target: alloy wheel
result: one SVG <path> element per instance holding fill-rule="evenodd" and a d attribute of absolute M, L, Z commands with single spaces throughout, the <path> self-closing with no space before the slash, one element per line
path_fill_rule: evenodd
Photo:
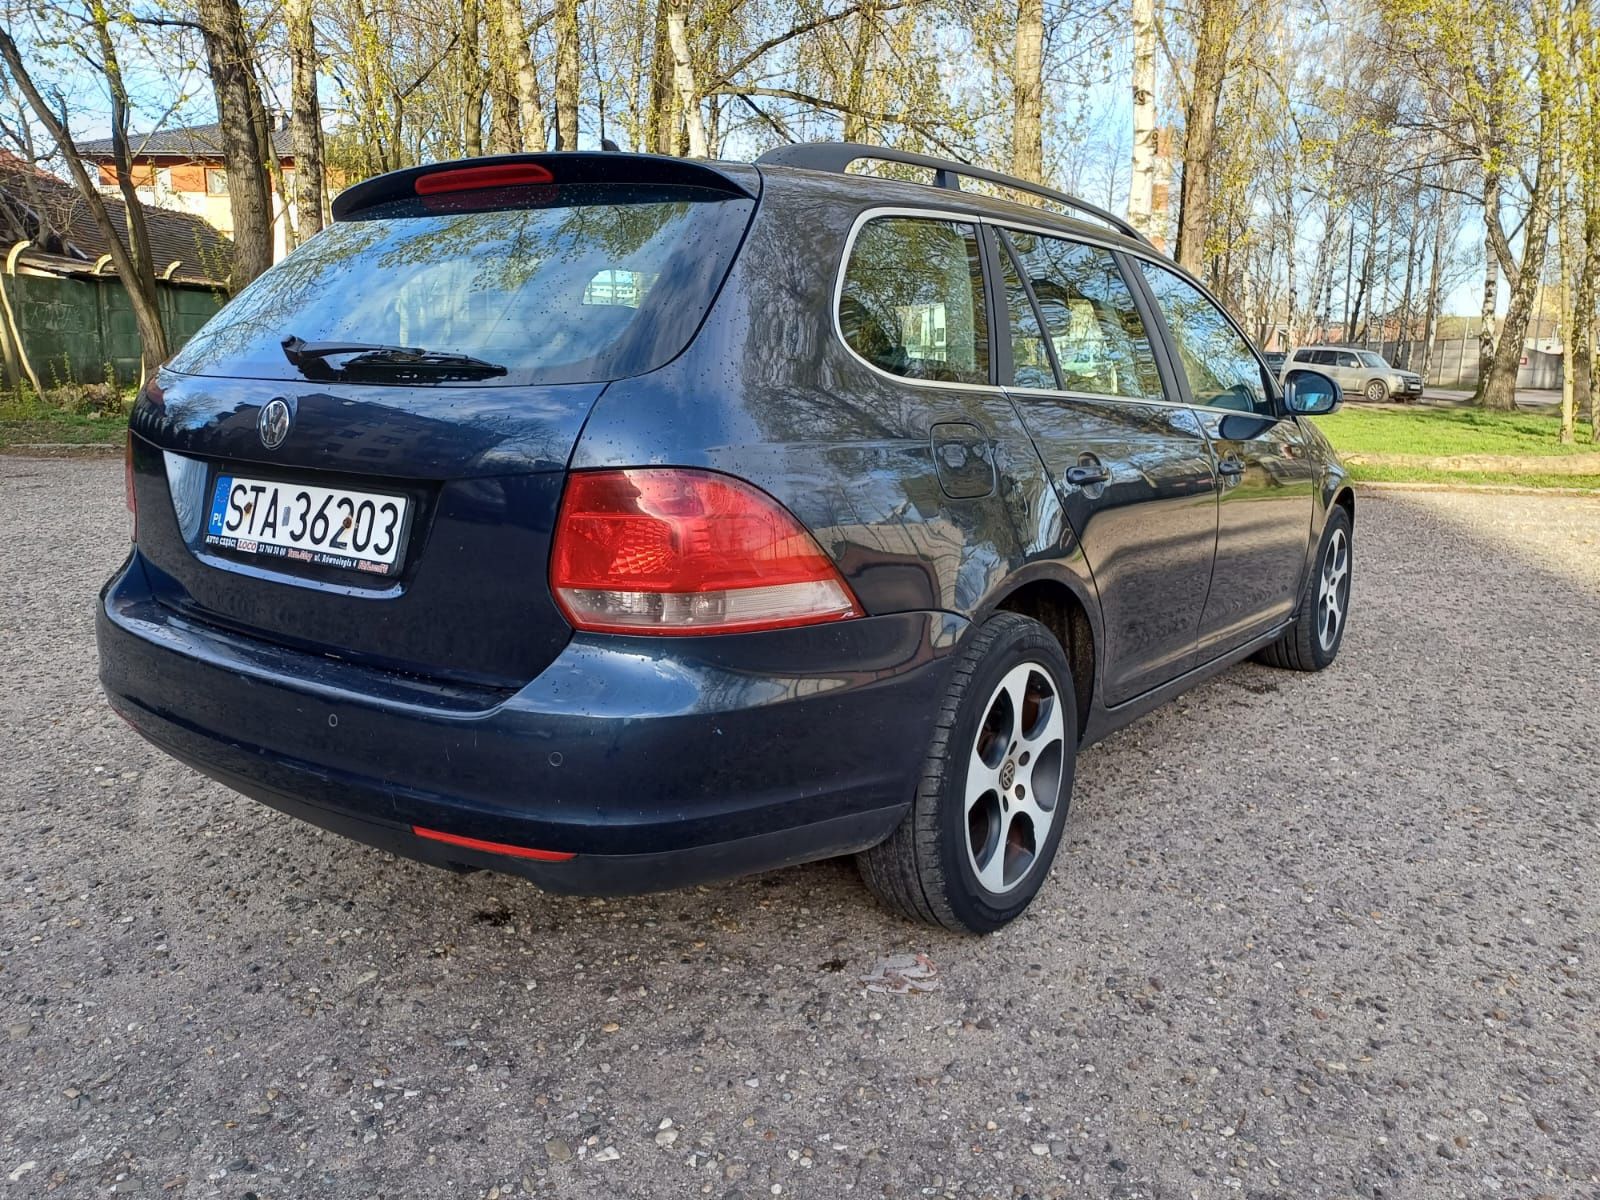
<path fill-rule="evenodd" d="M 1012 891 L 1032 872 L 1058 813 L 1066 749 L 1062 701 L 1052 677 L 1042 666 L 1023 662 L 1004 676 L 985 705 L 970 755 L 965 795 L 968 859 L 978 881 L 987 892 L 998 895 Z"/>
<path fill-rule="evenodd" d="M 1318 634 L 1320 647 L 1326 652 L 1331 650 L 1337 641 L 1348 606 L 1350 582 L 1350 544 L 1344 528 L 1337 528 L 1332 532 L 1324 558 L 1320 578 L 1318 598 Z"/>

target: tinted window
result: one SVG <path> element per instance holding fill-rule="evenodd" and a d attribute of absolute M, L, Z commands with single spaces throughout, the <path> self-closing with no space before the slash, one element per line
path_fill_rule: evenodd
<path fill-rule="evenodd" d="M 1296 351 L 1293 357 L 1295 361 L 1299 361 L 1312 362 L 1316 361 L 1315 352 L 1303 349 Z"/>
<path fill-rule="evenodd" d="M 1193 400 L 1197 404 L 1267 414 L 1271 409 L 1263 368 L 1245 340 L 1216 305 L 1192 285 L 1174 273 L 1147 262 L 1140 263 L 1168 327 L 1181 364 L 1187 376 Z"/>
<path fill-rule="evenodd" d="M 1326 350 L 1318 350 L 1313 353 L 1312 360 L 1316 365 L 1326 365 L 1330 366 L 1335 365 L 1336 357 L 1333 351 Z"/>
<path fill-rule="evenodd" d="M 859 230 L 852 247 L 841 291 L 838 314 L 841 334 L 858 355 L 881 369 L 904 377 L 977 384 L 989 383 L 988 337 L 980 257 L 975 228 L 971 224 L 896 217 L 871 220 Z"/>
<path fill-rule="evenodd" d="M 177 371 L 206 375 L 296 378 L 280 346 L 291 334 L 310 342 L 355 341 L 470 355 L 507 367 L 507 374 L 486 382 L 503 384 L 596 381 L 643 373 L 679 354 L 691 339 L 729 266 L 753 205 L 710 189 L 576 185 L 552 189 L 549 205 L 481 211 L 441 211 L 434 198 L 384 206 L 371 218 L 335 223 L 253 282 L 188 342 L 171 365 Z"/>
<path fill-rule="evenodd" d="M 1037 316 L 1010 255 L 1001 247 L 1000 259 L 1010 325 L 1013 366 L 1013 381 L 1016 386 L 1046 389 L 1055 389 L 1059 386 L 1049 358 L 1049 354 Z"/>
<path fill-rule="evenodd" d="M 1112 254 L 1104 249 L 1029 233 L 1006 231 L 1028 277 L 1056 355 L 1064 390 L 1090 394 L 1138 398 L 1161 398 L 1161 388 L 1150 345 L 1130 291 Z"/>

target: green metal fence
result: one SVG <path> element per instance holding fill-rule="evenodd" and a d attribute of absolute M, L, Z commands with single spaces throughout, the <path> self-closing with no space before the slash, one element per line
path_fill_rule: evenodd
<path fill-rule="evenodd" d="M 19 272 L 1 277 L 14 329 L 0 329 L 0 362 L 8 388 L 26 377 L 22 356 L 44 389 L 71 383 L 105 382 L 112 376 L 120 384 L 136 384 L 140 375 L 140 343 L 128 294 L 114 274 L 64 275 Z M 158 280 L 157 286 L 162 318 L 172 349 L 179 347 L 220 308 L 227 298 L 220 288 Z"/>

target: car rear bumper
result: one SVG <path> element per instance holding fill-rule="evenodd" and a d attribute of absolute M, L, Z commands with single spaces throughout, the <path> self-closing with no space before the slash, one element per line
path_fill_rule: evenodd
<path fill-rule="evenodd" d="M 513 694 L 460 688 L 303 653 L 188 620 L 153 599 L 136 553 L 102 592 L 97 622 L 102 684 L 114 709 L 150 742 L 237 791 L 320 826 L 425 862 L 514 872 L 557 891 L 626 894 L 737 875 L 862 849 L 885 837 L 904 815 L 964 621 L 943 613 L 900 613 L 809 628 L 725 637 L 655 639 L 578 635 L 542 674 Z M 413 828 L 574 857 L 545 862 L 467 848 L 418 836 Z"/>

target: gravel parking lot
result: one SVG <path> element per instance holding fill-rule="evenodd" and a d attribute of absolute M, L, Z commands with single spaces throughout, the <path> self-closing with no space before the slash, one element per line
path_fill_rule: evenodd
<path fill-rule="evenodd" d="M 1448 493 L 1364 494 L 1358 507 L 1354 621 L 1337 666 L 1319 678 L 1241 666 L 1085 754 L 1063 854 L 1030 917 L 983 941 L 913 927 L 876 909 L 844 862 L 635 901 L 559 899 L 503 876 L 450 876 L 327 836 L 214 786 L 148 748 L 111 715 L 94 681 L 93 593 L 124 552 L 121 462 L 0 460 L 0 1148 L 0 1196 L 377 1197 L 890 1195 L 1136 1197 L 1582 1197 L 1600 1196 L 1600 747 L 1600 503 L 1581 499 Z M 883 955 L 923 951 L 940 967 L 942 990 L 904 996 L 868 994 L 858 980 Z"/>

